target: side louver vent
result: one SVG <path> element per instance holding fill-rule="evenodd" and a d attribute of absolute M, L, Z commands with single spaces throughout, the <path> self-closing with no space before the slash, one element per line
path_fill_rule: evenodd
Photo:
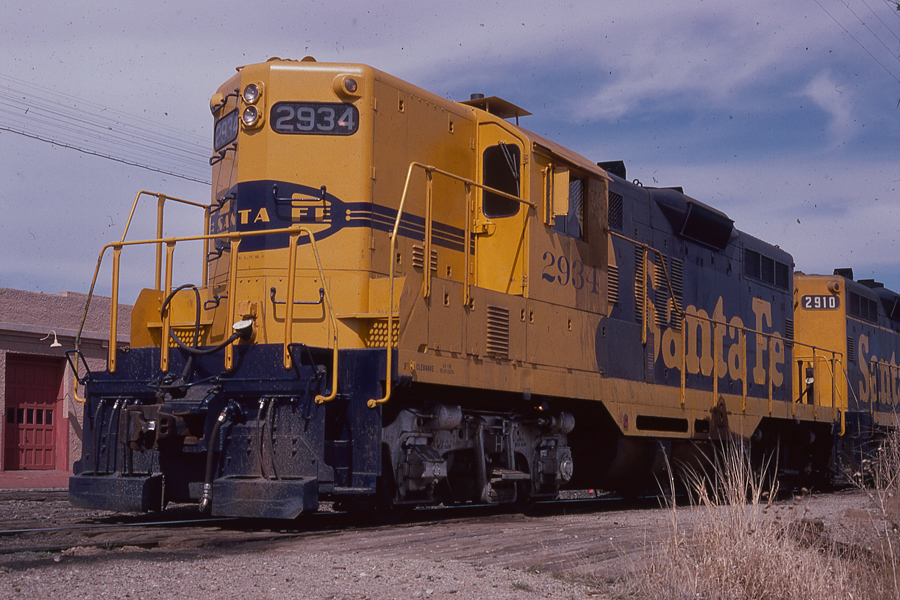
<path fill-rule="evenodd" d="M 794 335 L 794 323 L 793 319 L 786 319 L 785 328 L 785 334 L 786 338 L 785 345 L 789 348 L 793 347 Z"/>
<path fill-rule="evenodd" d="M 849 314 L 877 324 L 878 316 L 877 301 L 873 299 L 866 297 L 851 291 L 849 294 L 849 305 L 848 310 Z"/>
<path fill-rule="evenodd" d="M 608 294 L 608 302 L 616 305 L 619 301 L 619 273 L 618 266 L 614 265 L 607 265 L 607 272 Z"/>
<path fill-rule="evenodd" d="M 492 356 L 506 358 L 509 354 L 509 308 L 491 305 L 487 305 L 487 321 L 486 354 Z"/>
<path fill-rule="evenodd" d="M 413 267 L 417 268 L 424 269 L 425 259 L 424 257 L 425 253 L 424 247 L 420 245 L 413 245 L 412 256 L 412 261 Z M 437 250 L 433 249 L 431 251 L 431 263 L 430 267 L 432 271 L 437 271 L 438 265 L 438 257 Z"/>
<path fill-rule="evenodd" d="M 665 257 L 665 270 L 660 255 L 655 255 L 655 262 L 656 270 L 654 279 L 655 289 L 654 303 L 656 310 L 656 322 L 660 327 L 670 326 L 680 329 L 681 323 L 680 314 L 682 310 L 683 296 L 683 260 Z M 668 279 L 665 275 L 668 270 Z"/>
<path fill-rule="evenodd" d="M 610 191 L 608 195 L 608 223 L 610 228 L 618 231 L 622 231 L 624 222 L 624 215 L 623 196 L 614 192 Z"/>
<path fill-rule="evenodd" d="M 645 299 L 645 279 L 643 253 L 643 248 L 639 246 L 635 246 L 635 286 L 634 290 L 635 296 L 635 318 L 637 323 L 643 323 L 643 307 Z"/>
<path fill-rule="evenodd" d="M 782 263 L 753 250 L 745 248 L 743 255 L 745 277 L 752 278 L 788 291 L 791 283 L 791 268 L 786 264 Z"/>

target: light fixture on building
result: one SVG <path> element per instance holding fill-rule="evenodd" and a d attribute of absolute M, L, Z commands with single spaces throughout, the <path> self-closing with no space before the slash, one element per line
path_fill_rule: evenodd
<path fill-rule="evenodd" d="M 55 348 L 62 347 L 62 344 L 58 341 L 56 332 L 52 330 L 47 335 L 39 340 L 42 341 L 49 339 L 50 335 L 53 334 L 53 341 L 50 345 L 51 348 Z"/>

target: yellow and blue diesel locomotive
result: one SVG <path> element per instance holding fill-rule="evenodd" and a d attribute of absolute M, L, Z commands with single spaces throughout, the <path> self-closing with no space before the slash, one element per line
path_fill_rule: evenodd
<path fill-rule="evenodd" d="M 829 482 L 835 466 L 833 448 L 844 429 L 846 400 L 823 389 L 799 397 L 798 361 L 836 360 L 844 351 L 795 336 L 793 261 L 789 253 L 739 231 L 726 215 L 672 188 L 651 188 L 628 182 L 622 162 L 595 163 L 518 125 L 526 111 L 502 99 L 475 95 L 466 102 L 451 102 L 368 66 L 275 59 L 243 67 L 213 95 L 212 201 L 203 207 L 203 234 L 179 238 L 159 238 L 111 243 L 114 301 L 117 297 L 120 254 L 140 245 L 156 246 L 156 282 L 140 293 L 132 312 L 130 348 L 119 348 L 111 336 L 107 369 L 79 372 L 86 404 L 82 456 L 70 481 L 70 500 L 78 506 L 128 511 L 160 510 L 169 502 L 195 502 L 213 515 L 292 518 L 331 500 L 337 507 L 386 515 L 417 505 L 471 503 L 527 505 L 569 486 L 602 488 L 632 495 L 650 486 L 667 461 L 690 460 L 693 453 L 725 440 L 746 440 L 761 454 L 777 454 L 779 471 L 813 483 Z M 198 281 L 181 286 L 171 281 L 176 252 L 189 244 L 203 244 L 205 259 Z"/>
<path fill-rule="evenodd" d="M 805 343 L 796 353 L 793 378 L 798 402 L 815 405 L 823 398 L 836 398 L 841 409 L 834 452 L 837 466 L 844 469 L 857 468 L 862 460 L 878 447 L 886 433 L 896 429 L 900 395 L 900 296 L 872 279 L 854 281 L 852 269 L 835 269 L 834 275 L 808 275 L 798 271 L 795 275 L 795 324 L 797 340 Z"/>

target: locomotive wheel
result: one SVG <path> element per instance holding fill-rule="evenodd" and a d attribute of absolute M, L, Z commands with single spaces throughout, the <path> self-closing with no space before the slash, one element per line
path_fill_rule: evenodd
<path fill-rule="evenodd" d="M 377 479 L 376 486 L 376 492 L 373 497 L 353 502 L 349 508 L 363 524 L 391 524 L 399 522 L 411 512 L 412 505 L 395 503 L 396 487 L 393 475 L 393 471 L 387 453 L 383 453 L 384 459 L 382 467 L 382 476 Z"/>
<path fill-rule="evenodd" d="M 527 514 L 533 510 L 537 502 L 538 501 L 531 496 L 529 482 L 517 483 L 517 498 L 512 504 L 513 511 L 518 513 Z"/>
<path fill-rule="evenodd" d="M 373 510 L 370 513 L 371 518 L 379 524 L 391 524 L 399 522 L 407 516 L 412 510 L 412 506 L 405 504 L 396 504 L 394 501 L 394 493 L 393 486 L 384 486 L 380 483 L 384 478 L 379 479 Z"/>

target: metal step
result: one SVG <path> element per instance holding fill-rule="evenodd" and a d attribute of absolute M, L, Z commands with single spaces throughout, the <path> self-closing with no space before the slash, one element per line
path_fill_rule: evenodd
<path fill-rule="evenodd" d="M 496 483 L 512 481 L 526 481 L 531 479 L 531 475 L 524 472 L 507 469 L 493 469 L 491 483 Z"/>

